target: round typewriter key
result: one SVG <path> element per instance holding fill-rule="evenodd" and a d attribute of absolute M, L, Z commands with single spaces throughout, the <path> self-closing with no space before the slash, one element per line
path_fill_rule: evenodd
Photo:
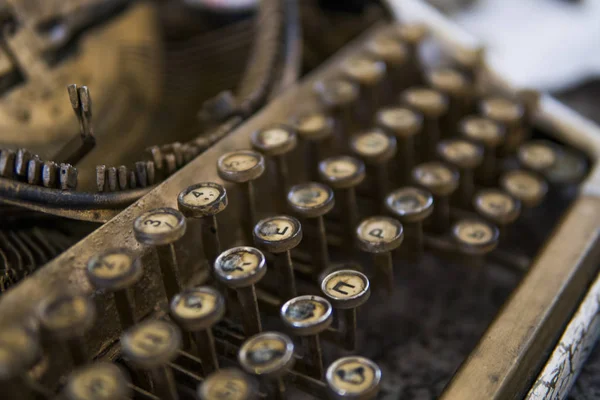
<path fill-rule="evenodd" d="M 553 184 L 567 186 L 580 182 L 585 176 L 587 167 L 585 158 L 581 155 L 573 151 L 561 147 L 557 154 L 557 162 L 546 173 L 547 179 Z"/>
<path fill-rule="evenodd" d="M 363 220 L 356 229 L 357 242 L 360 249 L 366 252 L 373 254 L 373 261 L 376 269 L 377 277 L 377 282 L 381 287 L 385 286 L 390 295 L 393 291 L 395 286 L 394 279 L 392 255 L 392 251 L 396 249 L 402 244 L 404 237 L 403 227 L 401 223 L 395 219 L 383 216 L 375 216 Z"/>
<path fill-rule="evenodd" d="M 391 192 L 386 199 L 386 206 L 389 211 L 402 222 L 407 238 L 412 241 L 411 245 L 406 247 L 414 250 L 418 257 L 423 253 L 423 231 L 422 222 L 433 212 L 434 206 L 433 195 L 429 192 L 420 188 L 408 187 L 404 187 Z"/>
<path fill-rule="evenodd" d="M 262 252 L 255 248 L 251 247 L 236 247 L 225 251 L 219 255 L 215 262 L 215 272 L 217 279 L 229 287 L 233 288 L 237 291 L 238 299 L 242 307 L 243 313 L 244 330 L 247 336 L 261 332 L 262 329 L 255 288 L 255 284 L 259 282 L 264 276 L 267 270 L 265 258 Z"/>
<path fill-rule="evenodd" d="M 475 209 L 479 215 L 497 225 L 499 229 L 500 238 L 502 236 L 506 227 L 514 222 L 519 216 L 521 208 L 520 202 L 502 190 L 494 189 L 486 189 L 477 193 L 474 199 L 473 204 Z"/>
<path fill-rule="evenodd" d="M 211 266 L 221 251 L 218 228 L 217 215 L 227 207 L 228 201 L 226 189 L 222 185 L 212 182 L 205 182 L 192 185 L 179 193 L 177 200 L 179 210 L 188 218 L 199 218 L 201 225 L 201 229 L 203 248 L 207 261 Z"/>
<path fill-rule="evenodd" d="M 356 309 L 365 303 L 370 296 L 370 284 L 368 278 L 363 274 L 357 271 L 344 269 L 333 272 L 325 277 L 321 284 L 321 290 L 329 300 L 334 308 L 341 311 L 343 315 L 344 337 L 344 346 L 346 350 L 353 351 L 356 346 Z M 338 314 L 334 314 L 335 319 Z"/>
<path fill-rule="evenodd" d="M 453 68 L 439 68 L 429 72 L 426 79 L 431 87 L 445 94 L 448 99 L 448 112 L 444 122 L 444 131 L 447 138 L 456 132 L 458 122 L 469 110 L 472 96 L 474 89 L 471 82 L 464 74 Z"/>
<path fill-rule="evenodd" d="M 502 150 L 505 153 L 511 153 L 516 150 L 519 145 L 526 139 L 525 114 L 525 109 L 523 105 L 502 97 L 490 97 L 482 101 L 480 105 L 480 111 L 484 117 L 491 119 L 503 125 L 506 130 L 506 135 Z"/>
<path fill-rule="evenodd" d="M 272 157 L 275 161 L 277 172 L 277 185 L 282 194 L 281 199 L 285 199 L 289 184 L 289 172 L 286 157 L 292 150 L 296 148 L 297 142 L 296 134 L 290 127 L 283 126 L 275 126 L 254 132 L 251 138 L 253 148 L 268 157 Z"/>
<path fill-rule="evenodd" d="M 358 356 L 349 356 L 338 359 L 328 367 L 326 377 L 330 398 L 335 399 L 347 399 L 366 400 L 375 399 L 379 391 L 382 373 L 379 367 L 374 363 L 366 358 Z"/>
<path fill-rule="evenodd" d="M 358 109 L 362 124 L 368 124 L 373 113 L 379 106 L 379 102 L 383 89 L 383 84 L 386 73 L 386 66 L 384 62 L 362 55 L 364 56 L 353 56 L 344 61 L 341 66 L 342 74 L 359 85 L 360 91 L 359 102 L 360 104 Z"/>
<path fill-rule="evenodd" d="M 548 190 L 547 183 L 540 177 L 532 172 L 520 170 L 514 170 L 506 173 L 501 177 L 500 182 L 501 187 L 512 196 L 519 200 L 524 207 L 528 208 L 532 208 L 540 204 L 546 195 Z"/>
<path fill-rule="evenodd" d="M 292 265 L 291 250 L 297 246 L 302 240 L 302 230 L 300 222 L 296 218 L 288 216 L 282 215 L 267 218 L 258 222 L 254 229 L 254 241 L 257 246 L 269 252 L 276 254 L 275 269 L 279 275 L 280 287 L 280 299 L 285 300 L 296 296 L 296 289 L 293 264 Z"/>
<path fill-rule="evenodd" d="M 412 84 L 421 84 L 423 81 L 423 69 L 420 57 L 419 50 L 420 45 L 427 36 L 428 32 L 425 25 L 417 23 L 408 23 L 393 27 L 391 33 L 393 37 L 407 45 L 409 52 L 409 64 L 404 73 L 408 78 L 408 81 Z"/>
<path fill-rule="evenodd" d="M 257 388 L 254 381 L 241 371 L 235 368 L 228 368 L 210 374 L 202 383 L 198 388 L 198 397 L 202 400 L 251 400 L 256 398 Z"/>
<path fill-rule="evenodd" d="M 307 155 L 306 164 L 308 167 L 308 175 L 309 179 L 318 179 L 318 164 L 322 158 L 322 148 L 327 140 L 332 137 L 334 126 L 334 122 L 333 118 L 322 112 L 317 111 L 305 114 L 296 119 L 293 124 L 296 131 L 301 140 L 305 142 L 307 147 Z"/>
<path fill-rule="evenodd" d="M 386 135 L 382 130 L 377 129 L 373 129 L 353 136 L 351 140 L 351 147 L 355 155 L 363 160 L 367 165 L 367 169 L 370 169 L 375 178 L 378 204 L 383 204 L 383 201 L 388 191 L 389 182 L 388 163 L 394 156 L 396 152 L 396 141 L 395 137 Z"/>
<path fill-rule="evenodd" d="M 32 332 L 18 325 L 10 325 L 0 328 L 0 381 L 3 385 L 3 395 L 10 399 L 29 400 L 35 398 L 32 391 L 28 386 L 26 382 L 26 375 L 28 371 L 35 363 L 40 355 L 40 348 L 37 336 Z"/>
<path fill-rule="evenodd" d="M 355 125 L 355 117 L 358 106 L 360 88 L 358 84 L 346 79 L 333 79 L 317 83 L 315 88 L 322 104 L 334 119 L 335 123 L 335 135 L 338 141 L 338 144 L 343 145 L 343 137 L 348 137 Z"/>
<path fill-rule="evenodd" d="M 205 376 L 218 369 L 219 365 L 212 332 L 212 326 L 222 319 L 225 312 L 225 301 L 222 295 L 216 289 L 206 286 L 187 289 L 175 296 L 170 303 L 170 313 L 173 319 L 186 331 L 191 332 L 200 358 Z"/>
<path fill-rule="evenodd" d="M 84 338 L 85 333 L 91 329 L 94 323 L 96 315 L 96 311 L 93 303 L 89 298 L 79 295 L 61 295 L 44 302 L 40 308 L 39 315 L 40 323 L 44 330 L 49 333 L 52 337 L 61 342 L 65 342 L 75 366 L 83 365 L 87 360 L 86 348 Z"/>
<path fill-rule="evenodd" d="M 160 399 L 169 400 L 177 400 L 178 396 L 174 378 L 169 363 L 177 357 L 182 345 L 182 338 L 179 329 L 171 323 L 159 320 L 148 320 L 133 326 L 121 336 L 121 346 L 124 357 L 135 367 L 149 372 L 154 388 L 154 392 Z"/>
<path fill-rule="evenodd" d="M 424 116 L 423 125 L 423 133 L 421 136 L 421 157 L 422 161 L 429 161 L 436 158 L 436 146 L 441 137 L 441 118 L 447 113 L 448 107 L 448 102 L 446 96 L 435 90 L 423 87 L 415 87 L 405 90 L 401 95 L 401 102 Z"/>
<path fill-rule="evenodd" d="M 497 153 L 496 149 L 501 145 L 504 139 L 504 129 L 496 122 L 492 120 L 476 116 L 472 116 L 462 119 L 459 125 L 459 133 L 466 139 L 482 145 L 484 148 L 484 155 L 481 166 L 479 170 L 479 178 L 486 184 L 492 184 L 496 178 L 497 160 Z"/>
<path fill-rule="evenodd" d="M 396 137 L 397 145 L 396 159 L 395 161 L 398 179 L 396 179 L 396 183 L 400 185 L 407 185 L 410 181 L 410 172 L 415 164 L 416 140 L 422 129 L 423 123 L 423 117 L 412 110 L 404 107 L 390 107 L 378 111 L 376 115 L 376 124 L 388 134 Z"/>
<path fill-rule="evenodd" d="M 463 219 L 454 224 L 452 228 L 452 236 L 460 251 L 469 256 L 467 261 L 474 266 L 483 266 L 483 256 L 497 247 L 499 236 L 499 232 L 496 226 L 484 221 L 475 219 Z"/>
<path fill-rule="evenodd" d="M 124 371 L 116 365 L 108 362 L 97 362 L 86 366 L 79 368 L 70 375 L 62 394 L 67 400 L 123 400 L 128 399 L 132 396 L 132 391 L 129 385 L 129 380 L 126 376 Z"/>
<path fill-rule="evenodd" d="M 281 309 L 281 317 L 284 323 L 295 335 L 303 337 L 304 341 L 304 357 L 311 357 L 312 376 L 318 379 L 322 379 L 323 375 L 322 352 L 319 338 L 319 334 L 331 326 L 332 320 L 332 305 L 325 299 L 319 296 L 307 295 L 292 298 L 284 304 Z"/>
<path fill-rule="evenodd" d="M 483 148 L 475 143 L 462 139 L 450 139 L 442 141 L 438 145 L 438 154 L 443 161 L 458 169 L 460 173 L 458 192 L 458 202 L 464 207 L 470 207 L 471 201 L 475 188 L 475 169 L 480 166 L 483 160 Z"/>
<path fill-rule="evenodd" d="M 324 219 L 323 216 L 333 208 L 334 204 L 334 195 L 332 189 L 325 185 L 312 182 L 297 185 L 291 188 L 288 194 L 288 204 L 296 213 L 302 217 L 315 220 L 314 228 L 316 232 L 315 241 L 311 247 L 311 256 L 313 267 L 313 274 L 315 278 L 328 267 L 329 261 L 329 257 Z"/>
<path fill-rule="evenodd" d="M 186 230 L 186 224 L 185 217 L 177 210 L 170 208 L 157 208 L 143 214 L 136 219 L 134 223 L 134 234 L 138 242 L 151 246 L 156 246 L 157 253 L 167 299 L 170 300 L 180 289 L 178 275 L 177 260 L 174 246 L 174 242 L 182 238 Z"/>
<path fill-rule="evenodd" d="M 362 183 L 365 177 L 365 167 L 363 162 L 355 158 L 347 156 L 336 156 L 322 161 L 319 165 L 319 170 L 321 179 L 336 191 L 336 197 L 339 201 L 341 215 L 344 216 L 346 227 L 346 243 L 351 249 L 354 243 L 353 231 L 357 223 L 359 218 L 355 187 Z"/>
<path fill-rule="evenodd" d="M 278 332 L 265 332 L 256 335 L 250 338 L 243 343 L 239 351 L 238 360 L 242 368 L 247 372 L 264 379 L 273 384 L 271 398 L 282 399 L 287 398 L 285 393 L 286 391 L 282 377 L 293 367 L 295 361 L 294 354 L 294 345 L 292 341 L 288 336 Z"/>
<path fill-rule="evenodd" d="M 265 170 L 265 162 L 264 157 L 260 153 L 250 150 L 239 150 L 222 155 L 219 159 L 217 163 L 218 174 L 220 178 L 226 181 L 240 184 L 243 191 L 245 204 L 241 211 L 241 220 L 247 242 L 251 243 L 251 233 L 256 220 L 256 202 L 253 181 L 261 176 Z"/>
<path fill-rule="evenodd" d="M 523 143 L 518 149 L 517 156 L 521 166 L 525 169 L 545 175 L 555 164 L 557 161 L 557 155 L 558 151 L 556 145 L 546 140 L 536 140 Z"/>
<path fill-rule="evenodd" d="M 443 233 L 447 230 L 450 220 L 449 196 L 457 189 L 459 182 L 459 173 L 453 168 L 442 163 L 436 161 L 418 165 L 414 168 L 412 173 L 414 182 L 418 185 L 430 191 L 434 195 L 435 206 L 433 212 L 433 222 L 434 230 L 438 233 Z"/>
<path fill-rule="evenodd" d="M 386 66 L 387 76 L 386 85 L 389 85 L 387 94 L 393 94 L 405 88 L 406 83 L 403 74 L 409 60 L 409 48 L 405 43 L 395 40 L 387 35 L 378 35 L 367 44 L 367 50 L 373 57 L 384 61 Z M 392 97 L 386 96 L 390 101 Z"/>
<path fill-rule="evenodd" d="M 128 289 L 137 283 L 141 278 L 143 274 L 143 269 L 139 260 L 132 252 L 123 248 L 121 249 L 110 249 L 102 252 L 94 256 L 88 261 L 87 268 L 87 275 L 90 282 L 95 288 L 109 291 L 113 293 L 116 308 L 122 329 L 126 330 L 135 323 L 133 308 L 128 297 Z"/>

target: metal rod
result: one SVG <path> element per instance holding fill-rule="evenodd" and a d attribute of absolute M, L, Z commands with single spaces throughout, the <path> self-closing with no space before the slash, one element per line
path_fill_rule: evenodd
<path fill-rule="evenodd" d="M 237 291 L 238 299 L 241 304 L 244 329 L 246 336 L 251 336 L 260 333 L 262 329 L 256 293 L 254 285 L 246 287 L 238 288 Z"/>
<path fill-rule="evenodd" d="M 377 281 L 380 285 L 384 285 L 388 295 L 392 294 L 395 287 L 394 278 L 392 256 L 391 252 L 386 252 L 384 253 L 377 253 L 373 254 L 373 259 L 376 270 L 377 277 Z"/>
<path fill-rule="evenodd" d="M 310 365 L 309 374 L 313 377 L 322 381 L 324 372 L 322 360 L 322 349 L 320 344 L 319 335 L 315 334 L 316 335 L 307 336 L 303 337 L 305 348 L 304 356 L 310 359 Z"/>
<path fill-rule="evenodd" d="M 354 351 L 356 348 L 356 335 L 357 327 L 356 308 L 343 310 L 344 322 L 344 346 L 346 350 L 350 351 Z"/>
<path fill-rule="evenodd" d="M 216 215 L 201 218 L 201 230 L 203 249 L 210 268 L 213 265 L 215 260 L 221 252 L 217 221 Z"/>
<path fill-rule="evenodd" d="M 127 289 L 121 289 L 123 290 L 118 290 L 113 293 L 115 302 L 116 309 L 118 314 L 120 323 L 123 331 L 127 330 L 129 328 L 135 324 L 135 317 L 128 298 L 128 294 Z"/>
<path fill-rule="evenodd" d="M 195 342 L 202 365 L 202 369 L 205 377 L 211 373 L 219 369 L 218 357 L 216 351 L 212 331 L 211 328 L 194 332 L 193 333 L 193 338 Z"/>
<path fill-rule="evenodd" d="M 168 301 L 170 301 L 176 294 L 180 292 L 180 285 L 177 274 L 177 262 L 175 249 L 173 243 L 168 245 L 160 246 L 156 247 L 160 269 L 162 274 L 163 282 Z"/>
<path fill-rule="evenodd" d="M 154 391 L 158 396 L 162 400 L 178 400 L 179 398 L 176 388 L 176 386 L 172 370 L 169 366 L 165 366 L 150 370 L 149 373 L 154 384 Z"/>
<path fill-rule="evenodd" d="M 276 268 L 281 278 L 280 284 L 278 285 L 280 298 L 285 301 L 289 299 L 297 296 L 294 272 L 290 251 L 285 251 L 285 252 L 277 254 L 275 262 Z"/>

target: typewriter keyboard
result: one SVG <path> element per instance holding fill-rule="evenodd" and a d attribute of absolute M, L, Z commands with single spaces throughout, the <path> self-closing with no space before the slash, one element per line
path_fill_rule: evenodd
<path fill-rule="evenodd" d="M 557 141 L 533 124 L 527 102 L 480 89 L 476 83 L 477 70 L 456 64 L 424 65 L 418 52 L 428 33 L 421 25 L 377 26 L 339 52 L 333 59 L 143 198 L 32 277 L 40 291 L 6 293 L 15 322 L 0 327 L 0 382 L 10 399 L 52 398 L 59 393 L 65 399 L 208 399 L 428 399 L 438 397 L 524 274 L 573 198 L 588 169 L 588 161 L 579 151 Z"/>

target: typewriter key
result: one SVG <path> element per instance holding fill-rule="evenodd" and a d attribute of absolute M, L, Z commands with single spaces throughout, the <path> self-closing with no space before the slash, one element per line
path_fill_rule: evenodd
<path fill-rule="evenodd" d="M 321 290 L 329 300 L 334 308 L 343 313 L 344 327 L 344 347 L 349 351 L 354 351 L 356 346 L 356 332 L 357 326 L 356 313 L 356 309 L 365 303 L 370 298 L 370 284 L 368 278 L 363 274 L 354 270 L 338 270 L 326 276 L 321 284 Z M 334 318 L 340 317 L 336 312 Z"/>
<path fill-rule="evenodd" d="M 209 265 L 213 265 L 216 258 L 221 251 L 218 228 L 217 215 L 227 207 L 228 203 L 227 192 L 223 186 L 212 182 L 203 182 L 189 187 L 179 193 L 177 200 L 179 209 L 187 218 L 199 218 L 201 224 L 202 240 L 204 252 Z"/>
<path fill-rule="evenodd" d="M 325 299 L 319 296 L 307 295 L 292 298 L 284 304 L 281 309 L 281 317 L 284 323 L 295 335 L 303 337 L 304 341 L 304 357 L 310 357 L 311 375 L 318 379 L 323 379 L 322 351 L 319 338 L 319 334 L 331 326 L 332 320 L 332 305 Z"/>
<path fill-rule="evenodd" d="M 359 84 L 360 92 L 359 101 L 360 103 L 358 111 L 363 125 L 367 125 L 374 111 L 379 107 L 379 103 L 383 90 L 383 84 L 386 72 L 386 66 L 384 62 L 376 60 L 367 56 L 354 56 L 342 62 L 342 73 L 349 79 Z"/>
<path fill-rule="evenodd" d="M 300 139 L 307 143 L 307 155 L 306 164 L 308 167 L 308 175 L 309 179 L 318 180 L 318 164 L 322 158 L 322 148 L 327 140 L 331 137 L 334 127 L 334 122 L 332 118 L 321 112 L 312 112 L 301 116 L 294 121 L 293 125 Z"/>
<path fill-rule="evenodd" d="M 9 399 L 29 400 L 35 398 L 26 381 L 26 375 L 28 371 L 36 362 L 40 355 L 40 349 L 37 335 L 33 332 L 17 325 L 9 325 L 0 328 L 0 382 L 2 385 L 2 392 L 5 397 Z"/>
<path fill-rule="evenodd" d="M 453 168 L 439 162 L 432 162 L 421 164 L 415 167 L 412 172 L 414 182 L 430 191 L 434 197 L 435 205 L 433 212 L 434 231 L 438 233 L 445 233 L 449 226 L 450 218 L 449 196 L 457 189 L 459 181 L 459 173 Z"/>
<path fill-rule="evenodd" d="M 265 332 L 256 335 L 250 338 L 243 343 L 239 351 L 238 360 L 242 368 L 247 372 L 265 380 L 272 385 L 270 397 L 279 400 L 286 399 L 286 389 L 282 378 L 293 366 L 295 361 L 294 354 L 294 345 L 291 339 L 287 336 L 279 332 Z"/>
<path fill-rule="evenodd" d="M 382 373 L 379 367 L 373 362 L 366 358 L 358 356 L 349 356 L 338 359 L 328 367 L 326 377 L 330 399 L 345 399 L 366 400 L 375 399 L 379 391 Z"/>
<path fill-rule="evenodd" d="M 342 139 L 349 136 L 354 128 L 355 117 L 360 89 L 358 84 L 346 79 L 334 79 L 317 83 L 315 88 L 322 104 L 335 120 L 335 135 L 338 139 L 339 144 L 342 144 Z"/>
<path fill-rule="evenodd" d="M 67 383 L 62 393 L 65 399 L 70 400 L 123 400 L 131 398 L 132 391 L 129 385 L 129 380 L 126 376 L 125 372 L 115 364 L 106 362 L 97 362 L 75 370 L 69 377 Z"/>
<path fill-rule="evenodd" d="M 473 205 L 478 214 L 487 220 L 497 225 L 499 230 L 499 236 L 502 237 L 506 227 L 514 222 L 519 216 L 521 208 L 520 202 L 504 191 L 496 189 L 486 189 L 478 192 L 474 198 Z"/>
<path fill-rule="evenodd" d="M 377 275 L 377 284 L 384 285 L 389 295 L 394 291 L 394 277 L 392 257 L 392 251 L 396 249 L 402 244 L 404 237 L 403 227 L 401 223 L 395 219 L 383 216 L 374 216 L 363 220 L 356 229 L 356 235 L 359 248 L 364 251 L 373 254 L 373 259 Z"/>
<path fill-rule="evenodd" d="M 468 256 L 468 262 L 473 266 L 478 267 L 483 266 L 484 255 L 494 250 L 497 246 L 499 237 L 499 233 L 496 226 L 484 221 L 475 219 L 463 219 L 454 224 L 452 228 L 452 236 L 460 251 Z"/>
<path fill-rule="evenodd" d="M 295 218 L 283 215 L 266 218 L 258 222 L 254 229 L 254 241 L 257 246 L 269 252 L 276 254 L 275 269 L 280 277 L 278 278 L 281 300 L 286 300 L 296 296 L 296 289 L 294 272 L 291 255 L 291 250 L 301 242 L 303 234 L 300 222 Z"/>
<path fill-rule="evenodd" d="M 297 185 L 291 188 L 288 194 L 288 204 L 298 215 L 315 221 L 315 228 L 316 232 L 315 242 L 311 247 L 311 255 L 313 267 L 313 274 L 316 280 L 318 275 L 328 267 L 329 261 L 329 257 L 324 219 L 323 216 L 329 212 L 333 207 L 335 202 L 332 189 L 325 185 L 319 183 L 312 182 Z"/>
<path fill-rule="evenodd" d="M 443 137 L 451 137 L 456 131 L 458 122 L 469 110 L 470 102 L 473 91 L 472 84 L 467 77 L 456 69 L 448 68 L 439 68 L 429 72 L 426 79 L 429 85 L 447 96 L 448 100 L 448 112 L 444 122 Z"/>
<path fill-rule="evenodd" d="M 262 154 L 251 150 L 241 150 L 224 154 L 218 160 L 217 164 L 218 174 L 220 178 L 226 181 L 241 184 L 245 198 L 245 206 L 241 211 L 241 218 L 247 243 L 251 243 L 251 233 L 256 220 L 256 203 L 253 181 L 261 176 L 265 170 L 265 162 Z"/>
<path fill-rule="evenodd" d="M 378 111 L 376 115 L 376 124 L 387 133 L 396 137 L 397 142 L 396 165 L 396 171 L 397 178 L 392 179 L 399 185 L 407 185 L 410 181 L 410 173 L 415 165 L 415 161 L 418 157 L 415 156 L 416 150 L 415 138 L 421 132 L 423 124 L 423 117 L 412 110 L 402 107 L 390 107 Z"/>
<path fill-rule="evenodd" d="M 515 170 L 505 173 L 500 180 L 500 186 L 512 196 L 519 200 L 524 208 L 532 208 L 540 204 L 546 195 L 548 190 L 547 183 L 540 177 L 532 172 L 521 170 Z"/>
<path fill-rule="evenodd" d="M 184 331 L 191 332 L 202 364 L 202 368 L 205 376 L 219 369 L 219 365 L 214 343 L 212 331 L 212 326 L 222 319 L 225 312 L 225 301 L 223 297 L 216 289 L 206 286 L 187 289 L 175 296 L 170 303 L 170 313 L 173 318 Z"/>
<path fill-rule="evenodd" d="M 412 242 L 408 248 L 413 250 L 419 257 L 423 252 L 424 243 L 422 222 L 433 212 L 434 206 L 433 197 L 430 192 L 419 188 L 409 187 L 404 187 L 391 192 L 386 199 L 386 206 L 388 210 L 402 222 L 408 240 Z"/>
<path fill-rule="evenodd" d="M 525 109 L 523 105 L 502 97 L 490 97 L 482 101 L 480 105 L 480 111 L 484 117 L 491 119 L 503 125 L 506 130 L 506 135 L 502 149 L 503 154 L 509 154 L 515 151 L 520 144 L 526 139 L 526 130 L 524 125 Z"/>
<path fill-rule="evenodd" d="M 228 368 L 210 374 L 202 383 L 198 388 L 198 397 L 202 400 L 252 400 L 256 398 L 257 388 L 254 381 L 240 370 L 235 368 Z"/>
<path fill-rule="evenodd" d="M 65 343 L 75 366 L 83 365 L 87 360 L 86 347 L 84 339 L 85 333 L 91 329 L 94 323 L 96 315 L 96 311 L 93 303 L 89 298 L 79 295 L 61 295 L 43 303 L 40 309 L 39 316 L 41 327 L 55 339 Z"/>
<path fill-rule="evenodd" d="M 171 323 L 159 320 L 148 320 L 133 326 L 121 336 L 121 346 L 124 357 L 136 368 L 148 371 L 153 384 L 154 393 L 162 400 L 175 400 L 179 399 L 172 370 L 168 364 L 176 358 L 181 348 L 182 338 L 179 329 Z"/>
<path fill-rule="evenodd" d="M 353 232 L 358 222 L 359 218 L 355 187 L 359 185 L 365 178 L 365 167 L 363 162 L 355 158 L 347 156 L 340 156 L 336 157 L 332 157 L 322 161 L 319 165 L 319 170 L 321 179 L 336 191 L 336 198 L 338 198 L 341 214 L 343 216 L 346 226 L 346 244 L 352 248 L 354 244 L 354 237 Z"/>
<path fill-rule="evenodd" d="M 557 162 L 546 173 L 546 177 L 552 184 L 564 186 L 568 187 L 581 181 L 586 174 L 586 160 L 582 155 L 562 147 L 557 155 Z"/>
<path fill-rule="evenodd" d="M 460 174 L 457 200 L 464 207 L 469 208 L 471 204 L 471 200 L 475 189 L 475 180 L 474 173 L 476 168 L 480 166 L 483 160 L 483 148 L 476 144 L 462 139 L 450 139 L 442 141 L 438 145 L 438 153 L 441 159 L 459 170 Z"/>
<path fill-rule="evenodd" d="M 393 99 L 388 95 L 393 95 L 403 89 L 409 83 L 404 81 L 403 70 L 409 60 L 409 49 L 407 45 L 392 38 L 387 35 L 378 35 L 367 44 L 367 50 L 370 55 L 385 62 L 387 74 L 386 85 L 386 97 L 389 101 Z"/>
<path fill-rule="evenodd" d="M 137 241 L 144 245 L 155 246 L 162 275 L 165 292 L 169 301 L 180 291 L 180 286 L 178 275 L 177 261 L 174 243 L 184 235 L 186 230 L 186 224 L 185 217 L 177 210 L 170 208 L 159 208 L 149 211 L 143 214 L 136 219 L 134 223 L 134 234 Z"/>
<path fill-rule="evenodd" d="M 517 156 L 520 164 L 524 169 L 539 173 L 544 175 L 553 167 L 557 160 L 558 148 L 552 143 L 545 140 L 533 140 L 535 141 L 524 142 L 518 149 Z"/>
<path fill-rule="evenodd" d="M 435 90 L 423 87 L 414 87 L 406 90 L 401 94 L 401 102 L 420 113 L 424 116 L 423 133 L 421 136 L 421 161 L 428 161 L 436 159 L 436 146 L 441 137 L 441 128 L 440 121 L 443 115 L 447 114 L 448 106 L 448 101 L 445 95 Z"/>
<path fill-rule="evenodd" d="M 368 168 L 372 168 L 375 176 L 378 203 L 382 204 L 388 192 L 389 180 L 388 165 L 389 161 L 393 158 L 396 152 L 396 141 L 395 137 L 386 135 L 382 130 L 377 129 L 373 129 L 353 136 L 351 140 L 351 147 L 355 155 L 360 158 L 367 164 Z"/>
<path fill-rule="evenodd" d="M 128 296 L 128 289 L 137 283 L 141 278 L 143 274 L 143 269 L 138 258 L 127 249 L 109 249 L 94 256 L 88 261 L 87 268 L 87 275 L 90 282 L 95 288 L 112 292 L 114 297 L 116 309 L 119 317 L 121 327 L 124 331 L 135 323 L 134 311 Z"/>
<path fill-rule="evenodd" d="M 285 199 L 289 184 L 289 174 L 286 156 L 297 146 L 297 139 L 296 134 L 291 128 L 284 126 L 276 126 L 254 132 L 251 138 L 253 148 L 268 157 L 272 157 L 276 163 L 277 173 L 277 184 L 281 193 L 281 199 Z"/>
<path fill-rule="evenodd" d="M 476 143 L 481 144 L 484 148 L 484 154 L 478 176 L 484 184 L 489 185 L 494 183 L 496 177 L 497 163 L 497 149 L 502 143 L 504 139 L 504 129 L 496 122 L 492 120 L 476 116 L 471 116 L 462 119 L 459 125 L 459 132 L 463 137 Z"/>
<path fill-rule="evenodd" d="M 236 247 L 225 251 L 218 256 L 214 266 L 217 279 L 229 287 L 237 291 L 238 299 L 242 307 L 244 328 L 246 336 L 254 335 L 262 331 L 261 323 L 256 293 L 254 285 L 262 279 L 267 271 L 265 258 L 262 252 L 255 248 L 251 247 Z"/>

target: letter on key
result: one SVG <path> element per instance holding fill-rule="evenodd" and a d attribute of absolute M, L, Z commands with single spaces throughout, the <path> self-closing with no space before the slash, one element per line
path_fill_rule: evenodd
<path fill-rule="evenodd" d="M 250 338 L 243 343 L 239 351 L 238 360 L 243 369 L 247 372 L 270 381 L 271 398 L 280 399 L 286 399 L 286 390 L 282 378 L 293 366 L 295 362 L 294 353 L 294 345 L 292 341 L 288 336 L 278 332 L 265 332 L 256 335 Z"/>
<path fill-rule="evenodd" d="M 148 371 L 154 384 L 154 393 L 163 400 L 177 400 L 178 396 L 172 371 L 168 364 L 176 358 L 182 345 L 182 338 L 179 329 L 173 324 L 165 321 L 155 320 L 147 320 L 132 327 L 121 336 L 121 347 L 124 356 L 134 367 Z"/>
<path fill-rule="evenodd" d="M 133 308 L 128 298 L 127 289 L 131 287 L 140 280 L 143 274 L 143 269 L 138 258 L 127 249 L 109 249 L 91 258 L 87 265 L 87 275 L 89 280 L 96 289 L 102 289 L 113 292 L 115 304 L 119 317 L 121 327 L 124 331 L 134 324 L 135 320 Z"/>
<path fill-rule="evenodd" d="M 242 307 L 243 314 L 244 330 L 247 336 L 253 335 L 262 331 L 257 299 L 254 285 L 260 281 L 266 273 L 267 269 L 264 254 L 257 249 L 252 247 L 235 247 L 224 252 L 220 255 L 215 262 L 215 273 L 217 278 L 227 286 L 237 291 L 238 299 Z"/>
<path fill-rule="evenodd" d="M 188 218 L 199 218 L 201 223 L 203 248 L 208 264 L 212 265 L 214 261 L 221 251 L 218 229 L 217 214 L 224 210 L 228 204 L 228 199 L 226 190 L 222 185 L 212 182 L 204 182 L 199 184 L 191 185 L 180 193 L 177 198 L 179 210 Z"/>
<path fill-rule="evenodd" d="M 159 208 L 147 212 L 138 217 L 134 223 L 134 233 L 137 241 L 145 245 L 156 246 L 159 264 L 163 278 L 163 282 L 168 301 L 179 292 L 180 286 L 178 276 L 178 269 L 174 243 L 184 235 L 186 230 L 186 224 L 185 217 L 177 210 L 170 208 Z"/>
<path fill-rule="evenodd" d="M 330 398 L 338 400 L 350 399 L 359 400 L 370 400 L 375 398 L 379 391 L 382 374 L 380 368 L 373 362 L 366 358 L 358 356 L 349 356 L 338 359 L 328 367 L 326 377 Z"/>
<path fill-rule="evenodd" d="M 214 343 L 214 339 L 212 333 L 212 326 L 222 319 L 225 312 L 225 301 L 223 297 L 216 289 L 207 286 L 188 288 L 173 298 L 170 305 L 170 312 L 172 317 L 184 330 L 192 333 L 200 358 L 202 362 L 202 366 L 205 376 L 219 368 L 219 365 Z"/>
<path fill-rule="evenodd" d="M 206 378 L 198 388 L 198 397 L 202 400 L 252 400 L 256 398 L 256 394 L 258 389 L 256 383 L 248 376 L 243 372 L 236 368 L 228 368 L 213 373 Z"/>
<path fill-rule="evenodd" d="M 276 254 L 275 267 L 280 279 L 280 296 L 283 301 L 296 296 L 296 289 L 294 271 L 291 256 L 291 250 L 297 246 L 302 240 L 302 230 L 300 222 L 295 218 L 283 215 L 264 219 L 258 222 L 254 229 L 254 238 L 256 245 L 269 252 Z"/>
<path fill-rule="evenodd" d="M 129 385 L 129 380 L 124 371 L 115 364 L 107 362 L 97 362 L 75 370 L 69 377 L 63 392 L 64 397 L 68 400 L 125 400 L 131 397 L 132 391 Z"/>
<path fill-rule="evenodd" d="M 326 276 L 321 283 L 321 290 L 330 301 L 334 308 L 343 313 L 344 328 L 344 345 L 346 350 L 353 351 L 356 346 L 356 309 L 367 301 L 370 296 L 370 284 L 368 278 L 363 274 L 354 270 L 338 270 Z M 339 317 L 337 314 L 333 317 Z"/>
<path fill-rule="evenodd" d="M 392 293 L 394 288 L 394 278 L 392 254 L 391 252 L 396 249 L 402 244 L 404 238 L 403 225 L 397 220 L 389 217 L 381 216 L 374 216 L 363 220 L 356 229 L 357 242 L 360 249 L 366 252 L 373 254 L 377 277 L 377 283 L 383 287 L 384 285 L 388 293 Z"/>

